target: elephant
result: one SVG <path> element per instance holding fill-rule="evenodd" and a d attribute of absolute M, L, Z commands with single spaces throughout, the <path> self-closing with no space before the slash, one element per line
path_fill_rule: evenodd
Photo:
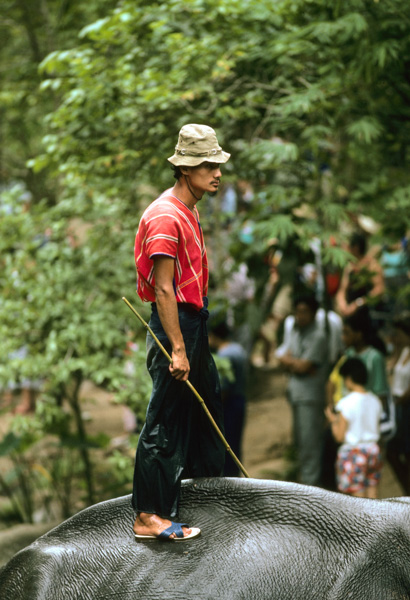
<path fill-rule="evenodd" d="M 410 499 L 372 500 L 347 496 L 317 488 L 288 482 L 239 478 L 206 478 L 183 480 L 181 488 L 180 519 L 203 530 L 200 537 L 182 543 L 155 540 L 139 541 L 134 539 L 132 528 L 134 517 L 129 495 L 98 503 L 79 512 L 15 555 L 0 572 L 0 599 L 5 600 L 186 600 L 375 600 L 410 599 Z"/>

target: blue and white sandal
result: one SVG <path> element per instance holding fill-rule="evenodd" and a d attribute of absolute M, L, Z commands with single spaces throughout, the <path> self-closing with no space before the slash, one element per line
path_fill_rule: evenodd
<path fill-rule="evenodd" d="M 135 538 L 138 540 L 156 539 L 174 542 L 177 541 L 185 541 L 199 536 L 201 532 L 200 528 L 193 527 L 189 529 L 191 529 L 191 533 L 185 536 L 182 527 L 189 527 L 186 523 L 181 523 L 171 522 L 171 526 L 167 528 L 157 535 L 147 535 L 135 534 Z M 173 533 L 177 534 L 175 538 L 168 537 Z"/>

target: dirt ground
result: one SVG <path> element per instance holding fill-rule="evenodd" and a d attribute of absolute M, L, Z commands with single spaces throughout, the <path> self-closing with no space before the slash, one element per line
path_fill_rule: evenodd
<path fill-rule="evenodd" d="M 291 441 L 291 413 L 285 396 L 286 376 L 273 370 L 252 369 L 250 382 L 246 424 L 244 433 L 242 462 L 251 477 L 262 479 L 287 479 L 290 471 L 291 464 L 287 458 Z M 89 433 L 103 432 L 115 438 L 120 438 L 125 435 L 124 428 L 124 409 L 113 403 L 111 395 L 87 382 L 83 387 L 82 392 Z M 57 524 L 18 525 L 6 528 L 4 523 L 0 534 L 0 566 L 6 562 L 13 554 Z M 384 498 L 402 496 L 402 491 L 388 464 L 385 465 L 380 488 L 380 497 Z M 0 429 L 1 437 L 6 432 L 9 419 L 7 415 L 1 420 Z M 3 459 L 0 463 L 0 470 L 5 467 Z"/>

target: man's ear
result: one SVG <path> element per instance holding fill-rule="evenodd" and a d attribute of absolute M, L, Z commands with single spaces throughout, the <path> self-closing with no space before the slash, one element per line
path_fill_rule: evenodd
<path fill-rule="evenodd" d="M 190 167 L 184 166 L 180 166 L 180 170 L 183 175 L 188 175 L 189 173 Z"/>

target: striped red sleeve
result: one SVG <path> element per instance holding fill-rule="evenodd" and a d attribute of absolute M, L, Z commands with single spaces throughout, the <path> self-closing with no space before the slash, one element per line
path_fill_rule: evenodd
<path fill-rule="evenodd" d="M 170 214 L 161 213 L 153 216 L 147 221 L 146 225 L 145 240 L 146 254 L 151 259 L 156 255 L 164 255 L 169 256 L 175 259 L 177 255 L 179 238 L 179 224 L 176 218 Z"/>

